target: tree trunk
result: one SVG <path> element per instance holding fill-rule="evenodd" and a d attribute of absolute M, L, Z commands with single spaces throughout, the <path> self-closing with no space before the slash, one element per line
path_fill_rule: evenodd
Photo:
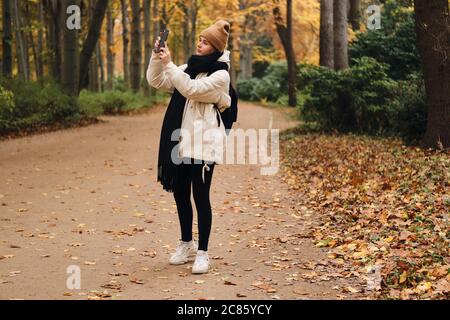
<path fill-rule="evenodd" d="M 61 10 L 62 12 L 61 3 L 59 0 L 46 0 L 44 3 L 45 8 L 45 12 L 48 12 L 49 16 L 49 32 L 50 36 L 49 41 L 50 45 L 49 50 L 51 53 L 51 73 L 54 80 L 60 82 L 61 78 L 62 56 L 61 50 L 62 46 L 62 35 Z"/>
<path fill-rule="evenodd" d="M 195 53 L 196 49 L 197 42 L 196 31 L 197 20 L 198 8 L 198 0 L 190 0 L 189 2 L 181 0 L 177 2 L 178 6 L 183 12 L 183 22 L 182 26 L 183 30 L 183 57 L 186 61 L 191 55 Z"/>
<path fill-rule="evenodd" d="M 199 7 L 198 0 L 192 0 L 191 12 L 191 23 L 190 42 L 191 40 L 190 51 L 188 57 L 195 53 L 196 49 L 197 39 L 196 35 L 197 29 L 197 21 L 198 11 Z"/>
<path fill-rule="evenodd" d="M 71 30 L 66 26 L 63 30 L 63 36 L 64 42 L 63 51 L 64 61 L 63 59 L 62 80 L 62 85 L 68 95 L 75 96 L 78 94 L 79 64 L 78 37 L 78 32 L 79 32 L 76 28 Z M 79 1 L 75 0 L 63 0 L 64 15 L 65 19 L 62 21 L 67 21 L 67 16 L 66 9 L 71 5 L 80 5 Z"/>
<path fill-rule="evenodd" d="M 46 57 L 43 62 L 43 67 L 44 73 L 45 75 L 45 67 L 47 67 L 47 75 L 51 76 L 52 72 L 52 60 L 53 56 L 51 50 L 51 44 L 52 46 L 51 37 L 52 32 L 48 17 L 47 10 L 46 0 L 43 0 L 43 11 L 45 24 L 43 24 L 43 25 L 45 29 L 45 46 L 46 46 L 44 50 L 48 52 L 47 53 Z"/>
<path fill-rule="evenodd" d="M 31 50 L 33 55 L 33 59 L 34 63 L 36 80 L 40 79 L 39 78 L 38 70 L 39 70 L 38 60 L 38 56 L 39 54 L 36 47 L 31 28 L 30 29 L 26 35 L 27 41 L 31 47 Z M 30 69 L 30 80 L 31 78 L 31 65 L 29 65 Z"/>
<path fill-rule="evenodd" d="M 25 10 L 23 15 L 21 15 L 21 25 L 24 26 L 23 35 L 24 44 L 26 57 L 26 63 L 28 71 L 28 76 L 30 81 L 32 78 L 32 71 L 30 51 L 30 45 L 31 47 L 31 52 L 34 58 L 35 56 L 35 51 L 32 34 L 31 28 L 28 27 L 31 26 L 31 17 L 29 13 L 29 7 L 28 9 L 29 3 L 27 2 L 22 2 L 22 10 Z"/>
<path fill-rule="evenodd" d="M 230 54 L 230 80 L 233 87 L 233 88 L 237 88 L 237 81 L 236 66 L 236 62 L 234 58 L 234 43 L 233 28 L 234 22 L 230 20 L 229 46 Z"/>
<path fill-rule="evenodd" d="M 165 30 L 163 29 L 167 26 L 168 22 L 169 19 L 167 15 L 166 0 L 162 0 L 162 6 L 161 19 L 159 19 L 160 24 L 159 28 L 161 29 L 159 30 Z"/>
<path fill-rule="evenodd" d="M 93 92 L 97 92 L 98 90 L 98 64 L 97 53 L 95 49 L 94 51 L 89 62 L 88 71 L 88 89 Z M 93 4 L 94 6 L 93 1 L 88 1 L 88 9 L 87 7 L 88 14 L 87 16 L 88 22 L 91 22 L 93 18 L 93 11 L 94 9 Z"/>
<path fill-rule="evenodd" d="M 144 20 L 144 59 L 145 63 L 142 64 L 143 70 L 144 75 L 146 71 L 146 63 L 150 61 L 152 47 L 151 38 L 151 29 L 150 31 L 151 23 L 151 0 L 143 0 Z M 150 87 L 146 81 L 142 81 L 143 91 L 145 96 L 150 96 Z"/>
<path fill-rule="evenodd" d="M 89 65 L 89 74 L 88 72 L 89 78 L 89 90 L 95 92 L 99 92 L 99 85 L 98 81 L 99 77 L 98 68 L 98 63 L 97 54 L 96 50 L 95 50 L 91 57 Z"/>
<path fill-rule="evenodd" d="M 340 70 L 348 68 L 348 43 L 347 26 L 348 28 L 347 19 L 347 1 L 338 0 L 334 0 L 333 24 L 334 26 L 334 66 L 336 70 Z"/>
<path fill-rule="evenodd" d="M 138 92 L 140 87 L 141 75 L 141 34 L 140 25 L 141 21 L 140 16 L 140 0 L 131 0 L 132 19 L 131 28 L 131 62 L 130 67 L 131 87 L 134 92 Z"/>
<path fill-rule="evenodd" d="M 167 0 L 163 0 L 163 3 L 161 15 L 161 19 L 159 19 L 160 25 L 160 29 L 162 30 L 168 26 L 170 22 L 170 20 L 174 15 L 174 11 L 177 6 L 176 7 L 176 2 L 169 1 L 170 6 L 169 7 L 167 10 Z"/>
<path fill-rule="evenodd" d="M 240 65 L 240 79 L 249 79 L 252 77 L 253 73 L 253 59 L 252 61 L 253 51 L 252 40 L 246 39 L 242 39 L 240 43 L 241 44 L 241 48 L 240 52 L 241 54 Z"/>
<path fill-rule="evenodd" d="M 30 60 L 30 47 L 32 39 L 29 38 L 31 31 L 29 30 L 27 31 L 29 25 L 30 27 L 31 23 L 31 22 L 28 9 L 28 2 L 20 2 L 19 6 L 20 20 L 20 24 L 23 28 L 23 30 L 21 30 L 24 47 L 25 57 L 27 72 L 28 80 L 32 80 L 31 69 L 32 69 Z"/>
<path fill-rule="evenodd" d="M 101 48 L 100 41 L 98 41 L 96 47 L 96 54 L 98 63 L 99 77 L 99 81 L 98 90 L 99 92 L 103 92 L 104 91 L 105 73 L 103 59 Z"/>
<path fill-rule="evenodd" d="M 284 26 L 280 8 L 277 4 L 274 8 L 273 12 L 275 19 L 276 28 L 284 48 L 287 60 L 288 66 L 288 84 L 289 106 L 296 106 L 296 95 L 297 73 L 295 54 L 293 45 L 292 40 L 292 0 L 286 0 L 286 18 L 287 22 L 286 26 Z M 280 0 L 274 0 L 275 3 L 278 4 Z"/>
<path fill-rule="evenodd" d="M 109 91 L 113 89 L 114 73 L 114 64 L 115 60 L 114 45 L 114 16 L 112 10 L 112 3 L 109 3 L 107 11 L 107 80 L 106 87 Z"/>
<path fill-rule="evenodd" d="M 349 21 L 354 31 L 360 30 L 360 8 L 361 0 L 350 0 L 349 3 L 348 9 L 349 15 Z"/>
<path fill-rule="evenodd" d="M 334 47 L 333 24 L 333 0 L 321 0 L 320 3 L 320 65 L 325 67 L 334 68 Z"/>
<path fill-rule="evenodd" d="M 37 49 L 37 68 L 36 72 L 38 80 L 38 82 L 43 86 L 44 76 L 43 53 L 44 43 L 43 37 L 44 31 L 44 27 L 43 27 L 45 24 L 44 20 L 43 1 L 39 1 L 38 6 L 39 6 L 38 13 L 39 21 L 41 28 L 38 32 Z"/>
<path fill-rule="evenodd" d="M 11 15 L 11 8 L 9 0 L 3 0 L 3 13 L 2 17 L 3 25 L 3 31 L 2 46 L 3 50 L 2 57 L 3 55 L 2 73 L 4 77 L 8 78 L 12 78 L 12 45 L 11 45 L 13 37 L 12 38 Z"/>
<path fill-rule="evenodd" d="M 29 71 L 27 63 L 27 56 L 24 39 L 22 29 L 20 8 L 17 0 L 12 0 L 12 6 L 13 16 L 14 28 L 16 36 L 17 58 L 18 58 L 20 75 L 23 79 L 28 80 L 29 78 Z"/>
<path fill-rule="evenodd" d="M 240 38 L 240 52 L 241 56 L 240 63 L 240 72 L 239 79 L 250 79 L 253 74 L 253 43 L 255 24 L 255 19 L 253 14 L 246 14 L 244 19 L 244 23 L 241 27 L 242 32 Z M 249 8 L 249 0 L 240 0 L 239 5 L 240 10 L 244 10 Z"/>
<path fill-rule="evenodd" d="M 181 1 L 180 5 L 181 9 L 183 12 L 183 54 L 184 60 L 188 60 L 187 59 L 190 55 L 191 50 L 190 19 L 190 8 Z"/>
<path fill-rule="evenodd" d="M 159 0 L 153 0 L 152 9 L 153 23 L 152 30 L 154 39 L 151 40 L 153 40 L 152 45 L 153 47 L 153 43 L 159 35 L 160 31 L 159 16 Z"/>
<path fill-rule="evenodd" d="M 128 28 L 129 24 L 128 13 L 128 9 L 127 0 L 121 0 L 122 16 L 122 28 L 123 30 L 122 34 L 123 44 L 123 63 L 124 77 L 124 81 L 127 86 L 128 87 L 130 83 L 130 78 L 129 73 L 130 75 L 129 62 L 129 32 Z"/>
<path fill-rule="evenodd" d="M 171 37 L 173 40 L 171 48 L 172 61 L 177 65 L 179 65 L 180 57 L 180 52 L 183 50 L 181 49 L 180 48 L 180 44 L 182 44 L 181 38 L 180 40 L 179 37 L 176 32 L 173 32 Z M 184 56 L 184 51 L 183 54 Z"/>
<path fill-rule="evenodd" d="M 426 93 L 427 117 L 427 127 L 425 135 L 422 142 L 423 147 L 440 148 L 450 148 L 450 39 L 449 18 L 449 9 L 447 0 L 415 0 L 414 4 L 416 19 L 416 29 L 418 41 L 418 46 L 421 54 Z"/>
<path fill-rule="evenodd" d="M 83 88 L 86 80 L 88 65 L 91 58 L 100 35 L 101 26 L 105 15 L 107 6 L 108 4 L 108 0 L 97 0 L 94 10 L 92 20 L 89 27 L 88 34 L 83 46 L 80 57 L 80 67 L 79 90 Z"/>
<path fill-rule="evenodd" d="M 158 36 L 160 31 L 159 16 L 159 0 L 153 0 L 152 9 L 153 23 L 152 34 L 153 32 L 152 47 L 153 47 L 154 42 Z M 150 87 L 150 95 L 152 96 L 156 96 L 157 91 L 154 87 Z M 150 61 L 146 61 L 147 64 Z"/>

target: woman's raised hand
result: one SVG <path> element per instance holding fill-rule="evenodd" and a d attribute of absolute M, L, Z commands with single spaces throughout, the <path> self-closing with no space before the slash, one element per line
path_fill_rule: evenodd
<path fill-rule="evenodd" d="M 160 36 L 158 36 L 156 42 L 155 40 L 154 51 L 155 53 L 157 48 L 158 48 L 160 41 Z"/>
<path fill-rule="evenodd" d="M 171 63 L 171 54 L 169 49 L 166 44 L 166 46 L 164 47 L 162 47 L 161 46 L 159 55 L 161 60 L 164 65 L 167 65 L 170 61 Z"/>
<path fill-rule="evenodd" d="M 165 43 L 164 47 L 161 47 L 159 53 L 156 51 L 160 44 L 160 40 L 161 38 L 162 37 L 158 36 L 155 42 L 154 51 L 156 53 L 158 53 L 160 58 L 164 65 L 168 64 L 171 60 L 171 56 L 169 48 L 167 47 L 167 43 Z"/>

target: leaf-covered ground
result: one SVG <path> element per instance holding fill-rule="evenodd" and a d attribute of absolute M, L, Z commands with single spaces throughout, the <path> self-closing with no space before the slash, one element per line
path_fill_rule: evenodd
<path fill-rule="evenodd" d="M 212 267 L 207 275 L 191 275 L 192 261 L 185 265 L 173 266 L 167 262 L 179 239 L 179 224 L 174 199 L 157 184 L 155 176 L 159 131 L 166 107 L 162 106 L 146 114 L 121 117 L 106 117 L 101 124 L 0 142 L 0 174 L 6 183 L 0 184 L 0 299 L 247 299 L 251 300 L 282 299 L 363 299 L 372 297 L 448 298 L 446 223 L 444 192 L 449 155 L 440 153 L 426 155 L 421 151 L 402 147 L 396 142 L 350 137 L 293 134 L 280 144 L 285 153 L 283 169 L 275 175 L 261 175 L 261 165 L 221 165 L 216 168 L 211 192 L 213 220 L 209 249 Z M 265 128 L 269 122 L 281 130 L 295 126 L 283 110 L 242 103 L 240 107 L 239 127 L 244 128 Z M 80 267 L 81 283 L 80 289 L 68 287 L 68 267 Z M 376 291 L 381 275 L 383 280 L 381 289 Z M 197 225 L 193 236 L 198 239 Z"/>
<path fill-rule="evenodd" d="M 209 246 L 211 269 L 208 274 L 192 275 L 192 261 L 184 265 L 169 265 L 168 260 L 175 250 L 180 234 L 176 205 L 172 194 L 165 192 L 157 182 L 155 174 L 160 128 L 166 107 L 162 106 L 137 116 L 104 117 L 101 124 L 0 142 L 0 175 L 5 182 L 0 187 L 0 299 L 91 299 L 96 300 L 153 299 L 226 299 L 270 300 L 287 299 L 355 299 L 365 297 L 361 276 L 341 266 L 328 263 L 325 251 L 308 238 L 308 227 L 314 212 L 307 212 L 295 205 L 296 197 L 290 194 L 280 175 L 262 175 L 260 165 L 220 165 L 215 169 L 211 193 L 213 220 Z M 239 111 L 239 128 L 265 128 L 269 122 L 281 130 L 297 125 L 282 111 L 243 102 Z M 193 237 L 198 240 L 198 226 L 194 217 Z M 80 287 L 74 286 L 75 276 L 80 275 Z"/>
<path fill-rule="evenodd" d="M 449 220 L 450 198 L 450 153 L 426 150 L 402 145 L 400 141 L 393 139 L 372 138 L 352 135 L 331 135 L 316 133 L 307 133 L 299 128 L 283 133 L 281 146 L 283 178 L 302 206 L 316 213 L 316 223 L 312 225 L 310 235 L 318 246 L 329 250 L 327 257 L 334 262 L 350 265 L 355 271 L 366 275 L 367 283 L 373 298 L 386 299 L 448 299 L 450 295 Z"/>

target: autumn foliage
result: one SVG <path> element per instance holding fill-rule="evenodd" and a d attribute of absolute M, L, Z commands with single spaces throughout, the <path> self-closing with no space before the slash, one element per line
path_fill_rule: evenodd
<path fill-rule="evenodd" d="M 403 146 L 399 141 L 351 135 L 329 135 L 306 133 L 298 128 L 284 133 L 282 147 L 284 180 L 306 210 L 311 210 L 317 215 L 309 235 L 315 242 L 316 246 L 327 249 L 328 264 L 346 266 L 359 275 L 369 280 L 375 267 L 379 268 L 381 275 L 380 287 L 366 293 L 375 297 L 401 299 L 422 298 L 449 299 L 450 262 L 448 253 L 450 231 L 448 222 L 450 205 L 449 189 L 450 185 L 450 153 L 430 151 Z"/>

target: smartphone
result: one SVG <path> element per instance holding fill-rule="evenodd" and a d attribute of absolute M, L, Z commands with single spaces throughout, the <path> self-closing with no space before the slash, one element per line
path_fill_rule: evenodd
<path fill-rule="evenodd" d="M 165 47 L 165 43 L 167 40 L 169 34 L 169 30 L 167 29 L 165 29 L 162 34 L 160 39 L 159 46 L 160 47 L 157 47 L 155 52 L 158 53 L 160 52 L 160 48 L 163 47 Z"/>

